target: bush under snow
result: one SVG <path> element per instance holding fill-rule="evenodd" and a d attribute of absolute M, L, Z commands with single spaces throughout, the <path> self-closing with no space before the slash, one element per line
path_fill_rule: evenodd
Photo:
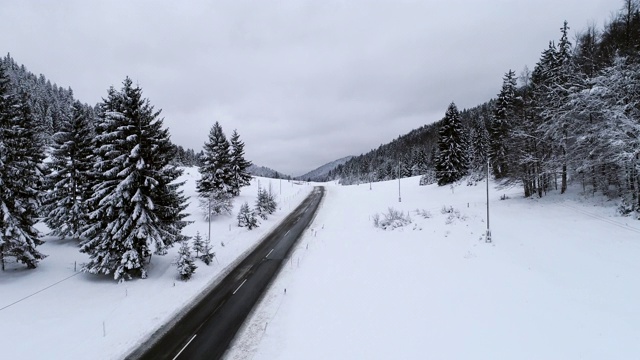
<path fill-rule="evenodd" d="M 402 227 L 412 223 L 412 221 L 409 215 L 403 212 L 390 207 L 387 212 L 381 214 L 377 213 L 373 215 L 374 226 L 380 228 L 384 230 L 392 230 L 396 228 Z"/>

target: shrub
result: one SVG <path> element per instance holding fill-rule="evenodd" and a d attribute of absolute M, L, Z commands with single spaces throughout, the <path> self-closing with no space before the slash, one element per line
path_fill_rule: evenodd
<path fill-rule="evenodd" d="M 392 230 L 396 228 L 402 227 L 411 223 L 412 221 L 409 215 L 390 207 L 387 212 L 382 214 L 382 217 L 377 213 L 373 216 L 374 226 L 380 228 L 384 230 Z"/>

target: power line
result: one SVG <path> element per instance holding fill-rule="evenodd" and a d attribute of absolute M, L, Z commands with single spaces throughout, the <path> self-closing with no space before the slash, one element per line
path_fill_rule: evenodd
<path fill-rule="evenodd" d="M 57 282 L 42 289 L 31 294 L 16 301 L 1 308 L 0 307 L 0 311 L 1 311 L 12 306 L 29 298 L 52 287 L 64 281 L 68 280 L 68 279 L 77 275 L 81 273 L 82 272 L 77 272 L 72 275 Z"/>

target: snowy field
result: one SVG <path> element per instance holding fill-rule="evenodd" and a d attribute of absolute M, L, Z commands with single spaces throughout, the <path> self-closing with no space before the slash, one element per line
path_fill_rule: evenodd
<path fill-rule="evenodd" d="M 21 264 L 9 264 L 6 272 L 0 272 L 0 359 L 121 359 L 133 348 L 169 320 L 205 288 L 214 283 L 221 273 L 243 253 L 250 249 L 309 194 L 313 186 L 297 185 L 292 182 L 260 178 L 252 180 L 252 186 L 243 188 L 241 195 L 235 200 L 233 215 L 216 217 L 212 223 L 211 236 L 216 258 L 209 267 L 199 260 L 195 261 L 198 267 L 192 279 L 187 282 L 178 280 L 177 268 L 171 264 L 176 258 L 178 246 L 173 247 L 166 256 L 154 256 L 148 270 L 148 278 L 118 283 L 110 276 L 98 276 L 74 271 L 75 267 L 88 260 L 88 256 L 79 252 L 76 242 L 46 238 L 47 242 L 37 249 L 48 255 L 35 270 L 28 270 Z M 247 200 L 252 207 L 257 197 L 258 182 L 265 188 L 271 185 L 280 207 L 268 220 L 262 222 L 260 227 L 251 231 L 237 227 L 236 214 L 241 204 Z M 194 236 L 198 230 L 205 239 L 208 234 L 208 224 L 199 208 L 195 190 L 195 180 L 200 176 L 196 168 L 187 168 L 181 179 L 187 181 L 183 189 L 192 200 L 187 210 L 191 215 L 187 220 L 195 221 L 183 230 L 184 235 Z"/>
<path fill-rule="evenodd" d="M 418 187 L 418 178 L 402 179 L 402 202 L 398 202 L 398 181 L 360 185 L 344 187 L 328 184 L 326 197 L 313 225 L 294 251 L 290 261 L 241 332 L 227 358 L 260 360 L 277 359 L 639 359 L 640 345 L 640 221 L 616 216 L 614 205 L 605 200 L 580 196 L 577 189 L 566 195 L 551 194 L 541 199 L 522 199 L 521 189 L 490 190 L 492 243 L 486 243 L 482 237 L 486 227 L 485 185 L 448 187 Z M 373 227 L 372 215 L 386 211 L 389 206 L 410 213 L 413 224 L 389 232 Z M 429 211 L 431 218 L 425 218 L 415 213 L 416 209 Z M 457 212 L 442 214 L 442 206 L 453 207 Z"/>

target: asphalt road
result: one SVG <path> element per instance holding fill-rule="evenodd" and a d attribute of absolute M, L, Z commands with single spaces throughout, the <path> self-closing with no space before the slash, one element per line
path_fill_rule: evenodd
<path fill-rule="evenodd" d="M 312 193 L 271 233 L 214 288 L 186 313 L 172 328 L 156 333 L 148 343 L 142 346 L 127 357 L 129 359 L 151 360 L 164 359 L 221 359 L 238 330 L 250 312 L 281 268 L 293 246 L 310 223 L 324 195 L 324 187 L 316 187 Z"/>

